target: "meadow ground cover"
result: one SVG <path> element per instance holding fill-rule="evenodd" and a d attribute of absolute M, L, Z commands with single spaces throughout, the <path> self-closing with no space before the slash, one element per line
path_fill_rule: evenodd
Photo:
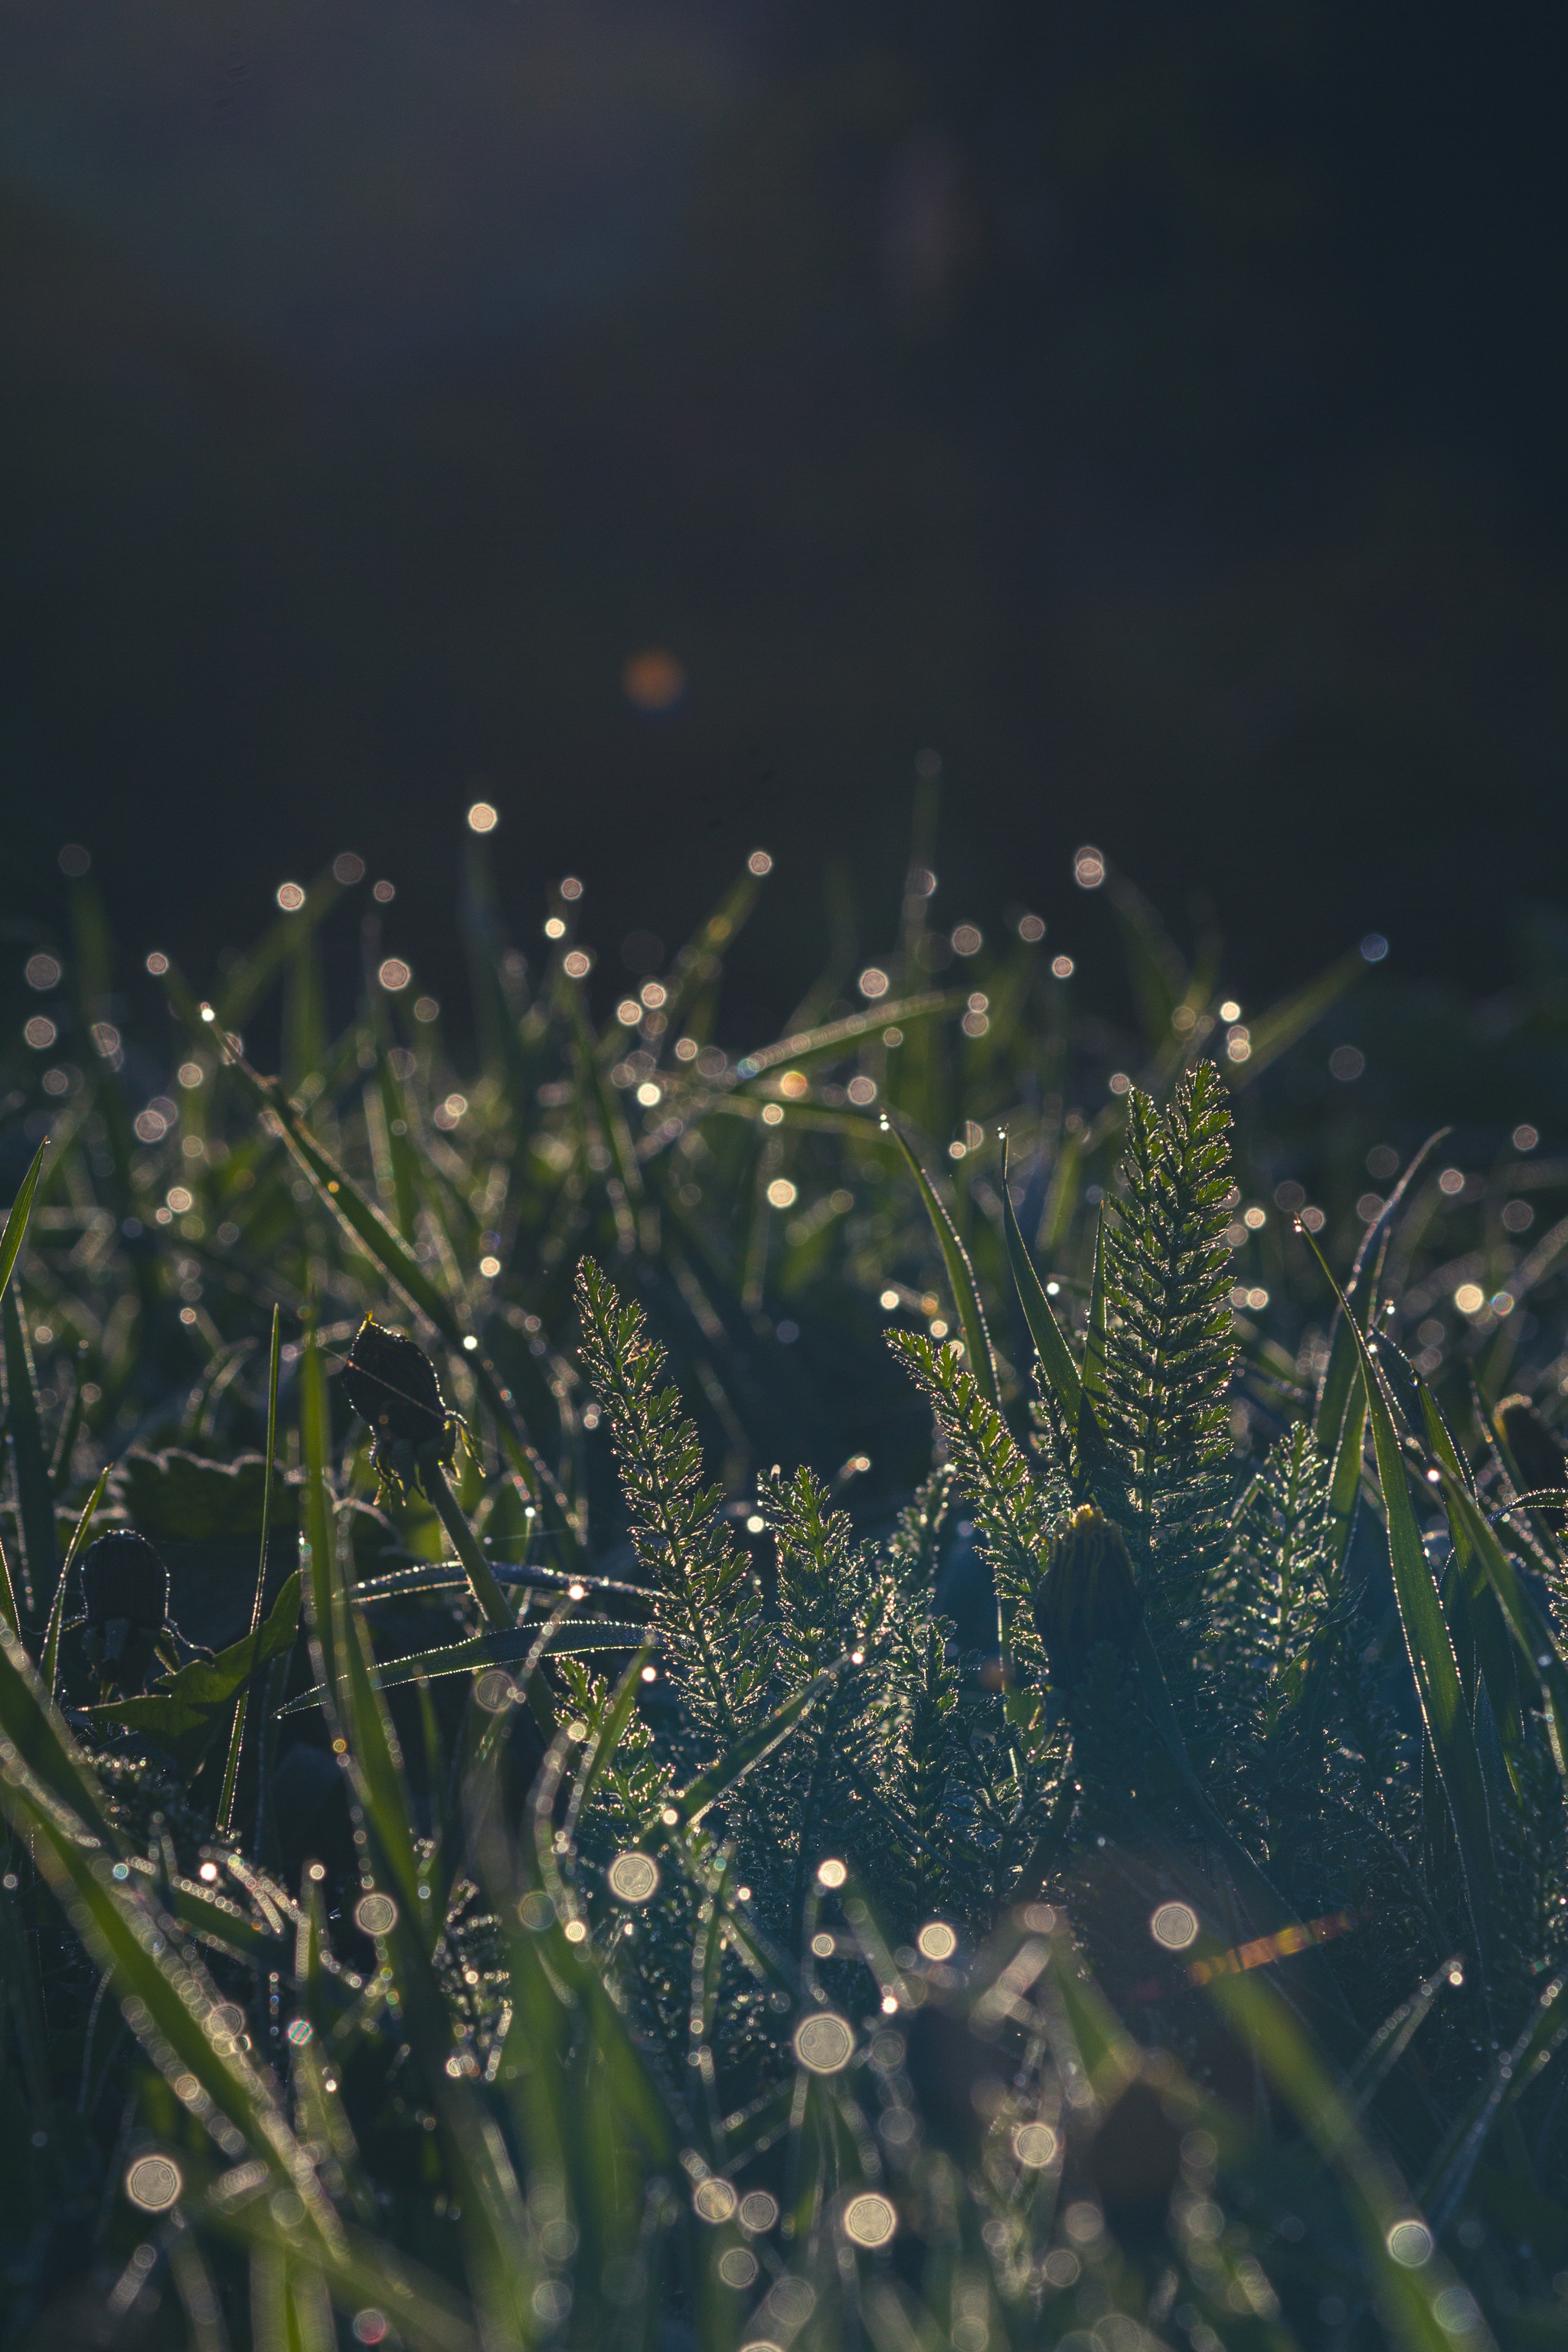
<path fill-rule="evenodd" d="M 1217 949 L 1184 959 L 1131 883 L 1086 851 L 1078 876 L 1125 943 L 1125 1014 L 1086 1010 L 1072 959 L 1026 909 L 998 940 L 932 922 L 934 879 L 917 858 L 892 946 L 838 958 L 776 1040 L 727 1034 L 722 961 L 767 873 L 761 854 L 683 953 L 606 992 L 579 883 L 555 886 L 528 950 L 506 933 L 475 841 L 464 910 L 474 1002 L 460 1034 L 383 936 L 359 859 L 282 892 L 271 933 L 216 976 L 143 952 L 160 1009 L 132 1017 L 89 872 L 61 929 L 23 941 L 5 1104 L 5 1576 L 0 1581 L 4 2261 L 13 2343 L 494 2346 L 1089 2347 L 1546 2344 L 1568 2335 L 1568 2213 L 1559 2067 L 1565 1945 L 1564 1388 L 1561 980 L 1547 940 L 1520 983 L 1467 1015 L 1387 982 L 1375 938 L 1262 1013 L 1227 996 Z M 340 1022 L 321 945 L 359 897 L 364 980 Z"/>

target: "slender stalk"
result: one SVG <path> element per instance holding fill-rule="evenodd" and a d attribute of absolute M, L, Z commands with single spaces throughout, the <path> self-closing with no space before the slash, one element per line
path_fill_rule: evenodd
<path fill-rule="evenodd" d="M 58 1648 L 68 1577 L 83 1544 L 89 1525 L 102 1496 L 111 1465 L 105 1466 L 76 1525 L 58 1579 L 47 1624 L 41 1669 L 42 1678 L 52 1699 L 58 1695 Z"/>
<path fill-rule="evenodd" d="M 250 1627 L 252 1652 L 247 1679 L 236 1703 L 223 1785 L 217 1813 L 217 1828 L 223 1835 L 230 1832 L 243 1741 L 260 1653 L 259 1636 L 264 1601 L 269 1536 L 280 1359 L 280 1308 L 275 1302 L 271 1328 L 267 1425 L 259 1551 Z"/>
<path fill-rule="evenodd" d="M 494 1627 L 510 1629 L 516 1622 L 516 1609 L 510 1603 L 454 1495 L 437 1453 L 438 1441 L 421 1451 L 417 1458 L 423 1486 L 467 1573 L 471 1591 L 487 1622 Z"/>

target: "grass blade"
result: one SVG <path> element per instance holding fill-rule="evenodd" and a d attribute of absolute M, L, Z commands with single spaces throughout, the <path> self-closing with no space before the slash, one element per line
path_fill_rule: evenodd
<path fill-rule="evenodd" d="M 1000 1411 L 1000 1394 L 993 1353 L 972 1263 L 937 1193 L 901 1131 L 884 1115 L 880 1126 L 894 1136 L 914 1176 L 941 1250 L 963 1331 L 970 1368 L 986 1401 Z"/>
<path fill-rule="evenodd" d="M 532 1493 L 550 1496 L 560 1516 L 560 1531 L 572 1555 L 581 1550 L 581 1534 L 566 1497 L 529 1438 L 510 1391 L 502 1385 L 488 1358 L 464 1345 L 473 1335 L 466 1332 L 448 1296 L 429 1279 L 401 1236 L 339 1163 L 316 1139 L 280 1087 L 257 1074 L 229 1039 L 217 1033 L 226 1066 L 235 1070 L 258 1108 L 277 1119 L 290 1150 L 325 1204 L 392 1282 L 463 1359 L 493 1418 L 500 1440 Z"/>
<path fill-rule="evenodd" d="M 1404 2352 L 1453 2352 L 1454 2336 L 1440 2323 L 1437 2297 L 1455 2282 L 1447 2264 L 1436 2252 L 1417 2266 L 1405 2266 L 1390 2252 L 1391 2234 L 1415 2214 L 1384 2156 L 1373 2150 L 1279 1994 L 1255 1972 L 1215 1975 L 1207 1992 L 1261 2066 L 1270 2084 L 1294 2113 L 1321 2158 L 1339 2179 L 1362 2242 L 1363 2262 L 1391 2339 Z M 1466 2340 L 1481 2352 L 1489 2340 L 1479 2324 Z"/>
<path fill-rule="evenodd" d="M 244 1734 L 261 1658 L 260 1637 L 267 1571 L 277 1433 L 278 1400 L 280 1365 L 280 1309 L 275 1303 L 271 1326 L 261 1528 L 250 1630 L 253 1654 L 250 1673 L 235 1709 L 217 1818 L 220 1832 L 226 1833 L 231 1825 Z"/>
<path fill-rule="evenodd" d="M 370 1671 L 370 1686 L 384 1690 L 415 1682 L 509 1664 L 542 1647 L 546 1654 L 578 1654 L 634 1650 L 648 1642 L 648 1627 L 589 1619 L 560 1624 L 542 1644 L 539 1625 L 526 1622 L 473 1636 L 464 1642 L 377 1663 Z M 280 1717 L 306 1711 L 323 1703 L 331 1694 L 323 1684 L 289 1701 L 279 1713 Z"/>
<path fill-rule="evenodd" d="M 1042 1366 L 1069 1429 L 1078 1430 L 1083 1397 L 1082 1381 L 1024 1240 L 1007 1182 L 1007 1155 L 1005 1142 L 1002 1186 L 1005 1236 L 1009 1263 L 1018 1297 Z"/>
<path fill-rule="evenodd" d="M 15 1287 L 8 1286 L 0 1303 L 7 1402 L 24 1574 L 24 1605 L 29 1612 L 54 1600 L 58 1570 L 58 1542 L 55 1524 L 53 1490 L 41 1431 L 32 1365 Z"/>
<path fill-rule="evenodd" d="M 816 1701 L 830 1689 L 849 1661 L 847 1654 L 802 1688 L 760 1725 L 730 1748 L 710 1769 L 693 1780 L 683 1791 L 664 1801 L 663 1810 L 678 1813 L 675 1823 L 658 1820 L 645 1829 L 639 1843 L 647 1846 L 693 1824 L 794 1732 Z"/>
<path fill-rule="evenodd" d="M 1498 1925 L 1502 1909 L 1483 1774 L 1447 1620 L 1424 1548 L 1409 1495 L 1405 1461 L 1379 1370 L 1367 1340 L 1350 1314 L 1344 1297 L 1333 1286 L 1359 1356 L 1387 1522 L 1390 1560 L 1397 1605 L 1425 1724 L 1454 1829 L 1479 1960 L 1487 1976 L 1496 1973 Z M 1314 1241 L 1313 1252 L 1331 1284 L 1334 1281 Z"/>
<path fill-rule="evenodd" d="M 24 1241 L 48 1143 L 47 1138 L 40 1145 L 18 1190 L 4 1227 L 0 1232 L 0 1293 L 6 1288 Z"/>
<path fill-rule="evenodd" d="M 850 1045 L 880 1034 L 889 1024 L 903 1027 L 962 1009 L 967 999 L 960 992 L 931 992 L 880 1004 L 867 1013 L 849 1016 L 748 1053 L 737 1065 L 736 1076 L 743 1084 L 781 1065 L 793 1064 L 816 1055 L 839 1052 Z"/>
<path fill-rule="evenodd" d="M 58 1696 L 58 1663 L 60 1631 L 69 1576 L 82 1546 L 89 1525 L 100 1500 L 110 1471 L 106 1465 L 78 1520 L 60 1572 L 47 1625 L 41 1670 L 43 1684 L 52 1698 Z"/>

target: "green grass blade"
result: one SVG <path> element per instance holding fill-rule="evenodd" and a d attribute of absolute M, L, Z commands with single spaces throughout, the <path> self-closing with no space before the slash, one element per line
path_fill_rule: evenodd
<path fill-rule="evenodd" d="M 1478 1659 L 1507 1768 L 1517 1795 L 1523 1796 L 1526 1769 L 1525 1735 L 1514 1646 L 1499 1598 L 1464 1521 L 1450 1509 L 1447 1516 L 1455 1550 L 1455 1571 L 1450 1606 L 1461 1621 Z M 1437 1405 L 1425 1381 L 1414 1373 L 1428 1444 L 1442 1474 L 1446 1504 L 1450 1482 L 1474 1498 L 1470 1475 Z"/>
<path fill-rule="evenodd" d="M 776 1067 L 827 1054 L 837 1054 L 854 1044 L 880 1034 L 889 1024 L 905 1027 L 962 1009 L 967 1000 L 962 992 L 931 992 L 883 1003 L 863 1014 L 852 1015 L 749 1052 L 736 1064 L 736 1077 L 744 1084 Z"/>
<path fill-rule="evenodd" d="M 1366 1423 L 1365 1391 L 1358 1381 L 1340 1415 L 1337 1450 L 1334 1454 L 1330 1490 L 1331 1558 L 1336 1571 L 1342 1571 L 1348 1552 L 1361 1487 Z"/>
<path fill-rule="evenodd" d="M 1347 2106 L 1277 1991 L 1256 1972 L 1215 1975 L 1208 1981 L 1208 1994 L 1300 2123 L 1324 2164 L 1337 2176 L 1361 2239 L 1363 2263 L 1391 2341 L 1402 2352 L 1453 2352 L 1454 2337 L 1440 2323 L 1437 2297 L 1456 2282 L 1446 2262 L 1436 2252 L 1418 2267 L 1396 2263 L 1390 2251 L 1390 2233 L 1415 2211 L 1384 2155 L 1373 2150 L 1362 2136 Z"/>
<path fill-rule="evenodd" d="M 566 1496 L 529 1439 L 511 1392 L 502 1385 L 488 1358 L 465 1347 L 467 1333 L 450 1298 L 426 1274 L 399 1234 L 341 1165 L 316 1139 L 281 1088 L 255 1072 L 229 1039 L 219 1036 L 226 1066 L 234 1070 L 257 1108 L 278 1120 L 290 1150 L 330 1211 L 406 1298 L 463 1357 L 516 1468 L 534 1493 L 550 1496 L 560 1517 L 559 1532 L 574 1556 L 581 1549 L 581 1535 Z"/>
<path fill-rule="evenodd" d="M 1000 1411 L 1000 1396 L 995 1366 L 973 1265 L 953 1225 L 925 1171 L 900 1130 L 884 1115 L 881 1127 L 893 1134 L 916 1181 L 942 1253 L 963 1336 L 970 1369 L 986 1401 Z"/>
<path fill-rule="evenodd" d="M 1542 1989 L 1531 2017 L 1512 2048 L 1500 2056 L 1488 2080 L 1447 2137 L 1434 2162 L 1426 2198 L 1435 2228 L 1444 2228 L 1463 2197 L 1487 2139 L 1499 2122 L 1506 2106 L 1538 2078 L 1568 2037 L 1568 1974 L 1560 1972 Z"/>
<path fill-rule="evenodd" d="M 6 1396 L 24 1573 L 24 1603 L 29 1612 L 54 1600 L 58 1559 L 52 1486 L 42 1434 L 31 1362 L 15 1287 L 8 1286 L 0 1303 L 0 1322 L 3 1326 Z"/>
<path fill-rule="evenodd" d="M 40 1145 L 18 1190 L 0 1235 L 0 1293 L 7 1287 L 24 1241 L 43 1165 L 49 1145 L 47 1138 Z"/>
<path fill-rule="evenodd" d="M 1568 1675 L 1556 1633 L 1462 1478 L 1458 1477 L 1439 1458 L 1445 1502 L 1457 1549 L 1462 1541 L 1486 1578 L 1516 1644 L 1527 1686 L 1540 1691 L 1558 1770 L 1568 1780 Z"/>
<path fill-rule="evenodd" d="M 1082 1371 L 1084 1394 L 1097 1407 L 1103 1402 L 1107 1392 L 1106 1350 L 1107 1301 L 1104 1237 L 1105 1222 L 1103 1206 L 1097 1219 L 1089 1300 Z"/>
<path fill-rule="evenodd" d="M 250 1628 L 252 1667 L 235 1708 L 217 1818 L 218 1829 L 226 1833 L 231 1825 L 244 1735 L 261 1659 L 260 1638 L 269 1540 L 274 1465 L 276 1458 L 278 1402 L 280 1365 L 280 1309 L 275 1303 L 271 1323 L 261 1526 Z"/>
<path fill-rule="evenodd" d="M 1380 1373 L 1367 1341 L 1334 1284 L 1345 1320 L 1357 1346 L 1387 1521 L 1390 1560 L 1397 1605 L 1424 1721 L 1453 1825 L 1479 1959 L 1488 1978 L 1497 1972 L 1497 1935 L 1502 1904 L 1482 1769 L 1448 1628 L 1410 1499 L 1405 1458 Z M 1311 1244 L 1326 1277 L 1333 1281 L 1316 1243 Z"/>
<path fill-rule="evenodd" d="M 539 1626 L 526 1622 L 473 1636 L 464 1642 L 376 1663 L 369 1672 L 372 1686 L 385 1690 L 426 1678 L 432 1680 L 528 1658 L 539 1647 L 546 1654 L 579 1654 L 633 1650 L 647 1643 L 648 1627 L 587 1619 L 558 1626 L 542 1644 Z M 280 1717 L 301 1713 L 322 1704 L 331 1694 L 323 1685 L 295 1697 L 278 1711 Z"/>
<path fill-rule="evenodd" d="M 1042 1366 L 1069 1429 L 1078 1429 L 1083 1395 L 1081 1378 L 1024 1240 L 1007 1183 L 1007 1157 L 1005 1144 L 1002 1186 L 1006 1245 L 1016 1289 Z"/>
<path fill-rule="evenodd" d="M 106 1465 L 78 1520 L 63 1562 L 48 1621 L 41 1668 L 42 1680 L 52 1699 L 58 1696 L 59 1638 L 69 1577 L 110 1476 L 110 1466 Z"/>
<path fill-rule="evenodd" d="M 227 977 L 217 1016 L 225 1029 L 242 1027 L 252 1011 L 339 898 L 342 891 L 329 869 L 308 886 L 305 906 L 298 910 L 279 914 L 255 950 L 242 958 Z"/>
<path fill-rule="evenodd" d="M 673 1810 L 679 1817 L 674 1823 L 657 1820 L 646 1828 L 638 1843 L 647 1846 L 699 1822 L 716 1801 L 739 1783 L 795 1730 L 808 1711 L 833 1685 L 849 1663 L 847 1654 L 812 1680 L 760 1725 L 731 1746 L 711 1769 L 694 1779 L 682 1792 L 669 1797 L 661 1810 Z"/>

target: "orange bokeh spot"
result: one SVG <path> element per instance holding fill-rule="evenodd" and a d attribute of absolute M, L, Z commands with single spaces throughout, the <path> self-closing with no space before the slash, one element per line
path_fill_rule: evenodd
<path fill-rule="evenodd" d="M 623 672 L 623 687 L 627 698 L 637 709 L 648 713 L 660 713 L 672 708 L 683 696 L 687 684 L 685 669 L 679 658 L 664 648 L 647 648 L 634 655 L 627 660 Z"/>

